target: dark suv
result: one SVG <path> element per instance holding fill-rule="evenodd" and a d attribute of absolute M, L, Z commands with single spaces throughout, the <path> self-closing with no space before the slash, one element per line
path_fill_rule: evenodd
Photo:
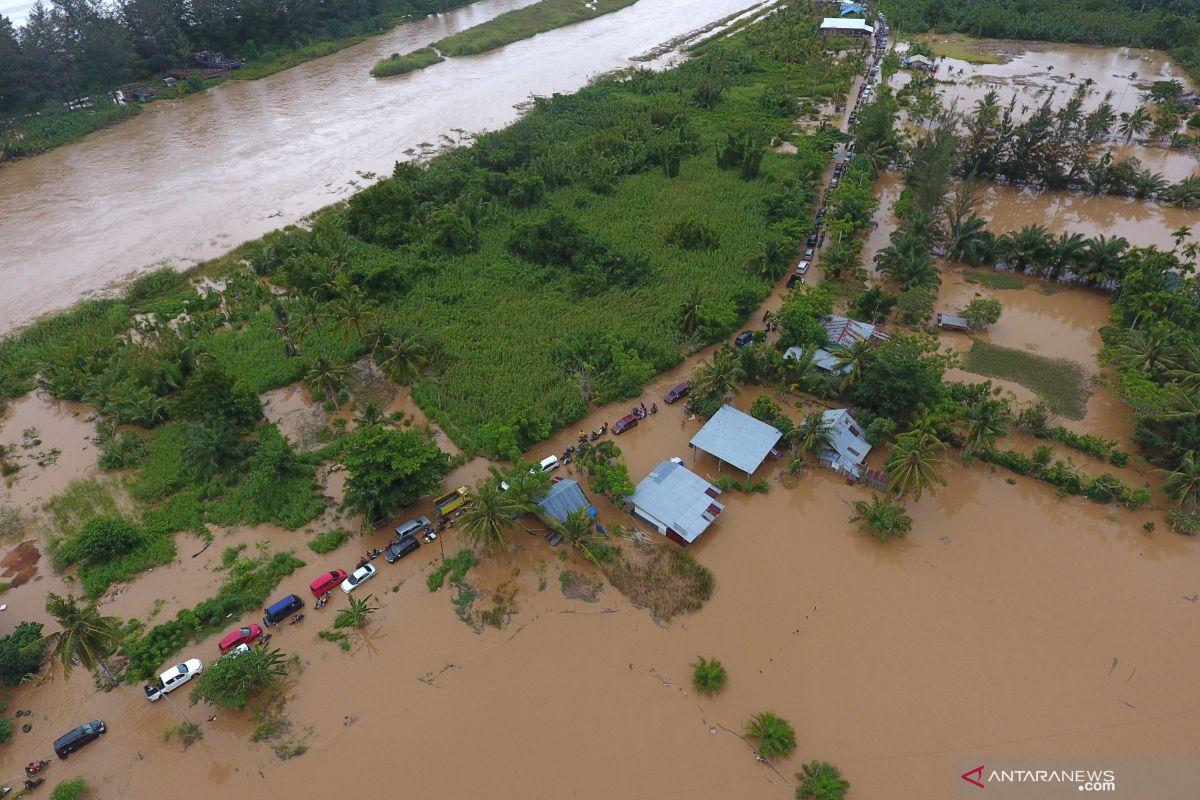
<path fill-rule="evenodd" d="M 750 331 L 744 331 L 735 338 L 735 343 L 736 347 L 741 348 L 746 346 L 752 343 L 754 339 L 754 334 Z"/>
<path fill-rule="evenodd" d="M 391 542 L 387 547 L 385 553 L 385 557 L 388 563 L 393 563 L 410 554 L 420 547 L 420 543 L 414 535 L 406 535 L 398 541 Z"/>
<path fill-rule="evenodd" d="M 72 753 L 98 738 L 106 732 L 106 723 L 102 720 L 94 720 L 78 727 L 56 739 L 53 745 L 54 751 L 59 758 L 65 760 Z"/>

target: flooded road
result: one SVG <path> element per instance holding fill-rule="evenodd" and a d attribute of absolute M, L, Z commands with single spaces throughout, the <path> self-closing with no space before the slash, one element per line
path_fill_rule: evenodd
<path fill-rule="evenodd" d="M 529 96 L 576 91 L 593 76 L 619 68 L 663 42 L 747 7 L 747 0 L 645 0 L 601 18 L 546 33 L 486 54 L 456 59 L 404 76 L 376 81 L 368 73 L 373 63 L 393 52 L 407 52 L 534 0 L 483 0 L 468 7 L 406 25 L 354 47 L 258 81 L 230 82 L 183 102 L 150 104 L 140 116 L 49 153 L 0 167 L 0 279 L 7 288 L 0 300 L 0 334 L 162 263 L 181 268 L 207 259 L 346 197 L 369 182 L 358 173 L 388 174 L 394 162 L 448 143 L 456 128 L 471 132 L 496 129 L 513 121 Z"/>

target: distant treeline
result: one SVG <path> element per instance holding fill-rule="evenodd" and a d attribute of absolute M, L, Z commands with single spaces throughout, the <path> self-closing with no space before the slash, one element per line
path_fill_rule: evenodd
<path fill-rule="evenodd" d="M 959 32 L 981 37 L 1024 39 L 1120 46 L 1131 46 L 1166 50 L 1195 80 L 1200 81 L 1200 7 L 1192 0 L 1082 0 L 1078 2 L 1062 0 L 979 0 L 969 3 L 946 0 L 881 0 L 880 4 L 893 26 L 906 33 L 926 31 Z"/>
<path fill-rule="evenodd" d="M 473 0 L 299 0 L 290 3 L 277 0 L 120 0 L 110 3 L 99 0 L 52 0 L 35 4 L 24 27 L 16 29 L 6 17 L 0 17 L 0 115 L 35 110 L 52 101 L 105 91 L 169 68 L 190 65 L 197 51 L 218 50 L 254 61 L 312 41 L 356 35 L 384 27 L 400 15 L 426 15 L 466 5 Z"/>

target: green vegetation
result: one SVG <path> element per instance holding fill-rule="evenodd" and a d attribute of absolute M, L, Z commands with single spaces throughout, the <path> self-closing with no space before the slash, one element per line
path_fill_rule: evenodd
<path fill-rule="evenodd" d="M 848 521 L 857 525 L 860 529 L 868 532 L 885 542 L 891 537 L 902 538 L 911 530 L 912 520 L 904 508 L 894 503 L 887 496 L 873 495 L 870 502 L 860 500 L 853 503 L 855 512 Z"/>
<path fill-rule="evenodd" d="M 1013 381 L 1031 390 L 1046 402 L 1053 411 L 1071 419 L 1082 419 L 1086 412 L 1086 376 L 1082 367 L 1073 361 L 1062 359 L 1053 359 L 1025 351 L 995 345 L 976 340 L 965 357 L 964 368 L 978 374 Z"/>
<path fill-rule="evenodd" d="M 182 743 L 184 750 L 203 738 L 203 732 L 199 725 L 189 722 L 185 722 L 167 728 L 164 732 L 163 739 L 166 743 L 176 738 Z"/>
<path fill-rule="evenodd" d="M 90 788 L 86 781 L 83 777 L 75 777 L 58 783 L 54 788 L 50 796 L 51 800 L 79 800 L 89 793 Z"/>
<path fill-rule="evenodd" d="M 115 617 L 102 615 L 94 604 L 80 606 L 73 596 L 62 597 L 52 592 L 47 595 L 46 611 L 58 624 L 58 629 L 44 634 L 36 643 L 26 646 L 30 648 L 47 648 L 51 661 L 57 661 L 62 667 L 64 676 L 69 676 L 76 663 L 93 673 L 101 673 L 109 687 L 115 685 L 116 679 L 106 660 L 120 647 L 119 620 Z"/>
<path fill-rule="evenodd" d="M 635 487 L 622 457 L 620 448 L 610 439 L 606 439 L 594 446 L 589 442 L 582 443 L 578 448 L 573 458 L 580 470 L 588 475 L 590 488 L 600 494 L 619 504 L 627 497 L 633 494 Z"/>
<path fill-rule="evenodd" d="M 434 47 L 450 57 L 469 55 L 487 51 L 530 37 L 536 34 L 611 13 L 633 4 L 637 0 L 591 0 L 590 4 L 578 0 L 541 0 L 536 3 L 503 14 L 484 23 L 435 42 Z"/>
<path fill-rule="evenodd" d="M 418 431 L 412 430 L 400 431 L 372 424 L 359 429 L 347 438 L 342 451 L 342 460 L 350 476 L 346 482 L 345 505 L 369 521 L 375 521 L 400 508 L 411 505 L 440 486 L 441 479 L 450 469 L 449 460 L 445 453 Z"/>
<path fill-rule="evenodd" d="M 978 284 L 994 290 L 1020 290 L 1025 288 L 1028 284 L 1020 278 L 1010 273 L 998 272 L 964 272 L 964 280 L 968 283 Z"/>
<path fill-rule="evenodd" d="M 59 542 L 54 555 L 58 566 L 78 565 L 80 578 L 86 597 L 99 598 L 112 583 L 126 581 L 152 567 L 171 562 L 176 554 L 175 543 L 170 533 L 160 528 L 152 530 L 140 527 L 120 517 L 94 517 L 85 524 L 77 535 Z"/>
<path fill-rule="evenodd" d="M 921 42 L 931 55 L 950 58 L 974 64 L 997 64 L 1006 62 L 1008 57 L 995 53 L 989 52 L 979 47 L 969 38 L 953 36 L 949 37 L 937 36 L 926 39 Z"/>
<path fill-rule="evenodd" d="M 371 72 L 371 76 L 379 78 L 404 74 L 436 64 L 445 60 L 433 47 L 425 47 L 402 56 L 396 53 L 376 63 Z"/>
<path fill-rule="evenodd" d="M 960 310 L 960 314 L 971 324 L 972 330 L 985 330 L 1000 319 L 1002 308 L 999 301 L 977 297 L 971 300 L 966 307 Z"/>
<path fill-rule="evenodd" d="M 323 532 L 310 539 L 307 546 L 316 554 L 325 554 L 337 549 L 347 542 L 350 537 L 350 533 L 343 529 Z"/>
<path fill-rule="evenodd" d="M 463 549 L 456 554 L 448 558 L 427 576 L 427 586 L 431 592 L 436 591 L 441 588 L 448 573 L 452 585 L 461 583 L 464 579 L 468 570 L 478 564 L 478 559 L 471 550 Z"/>
<path fill-rule="evenodd" d="M 718 693 L 725 685 L 727 681 L 727 671 L 719 660 L 700 657 L 692 664 L 693 672 L 693 686 L 699 693 L 710 696 Z"/>
<path fill-rule="evenodd" d="M 253 646 L 250 651 L 224 657 L 209 663 L 196 681 L 189 695 L 190 703 L 205 702 L 216 707 L 240 711 L 244 709 L 248 701 L 267 689 L 278 692 L 278 681 L 287 674 L 287 664 L 280 650 Z"/>
<path fill-rule="evenodd" d="M 193 608 L 181 610 L 173 620 L 144 631 L 138 620 L 130 621 L 124 649 L 129 661 L 125 678 L 131 682 L 151 677 L 160 665 L 186 646 L 227 626 L 229 618 L 261 608 L 280 581 L 305 563 L 288 553 L 277 553 L 269 557 L 265 555 L 253 560 L 243 558 L 234 563 L 216 596 L 203 601 Z"/>
<path fill-rule="evenodd" d="M 8 718 L 0 717 L 0 744 L 7 744 L 12 741 L 13 734 L 12 723 Z"/>
<path fill-rule="evenodd" d="M 814 760 L 805 764 L 796 775 L 797 783 L 795 794 L 796 800 L 843 800 L 849 788 L 849 783 L 842 778 L 838 768 L 826 762 L 819 762 Z"/>
<path fill-rule="evenodd" d="M 368 595 L 362 598 L 352 596 L 348 597 L 348 606 L 337 613 L 334 623 L 334 628 L 350 628 L 359 629 L 365 627 L 370 620 L 371 615 L 378 611 L 379 607 L 370 605 L 373 595 Z"/>
<path fill-rule="evenodd" d="M 982 451 L 979 456 L 985 461 L 1003 466 L 1020 475 L 1027 475 L 1056 486 L 1060 495 L 1079 495 L 1099 503 L 1118 503 L 1130 509 L 1137 509 L 1149 503 L 1153 499 L 1150 490 L 1142 487 L 1134 488 L 1107 472 L 1093 478 L 1069 461 L 1058 459 L 1052 461 L 1052 452 L 1049 447 L 1038 448 L 1032 457 L 1013 450 L 998 450 Z"/>
<path fill-rule="evenodd" d="M 789 756 L 796 748 L 795 732 L 791 724 L 773 712 L 768 711 L 754 715 L 746 725 L 745 734 L 748 738 L 760 740 L 757 751 L 762 757 L 769 759 Z"/>
<path fill-rule="evenodd" d="M 21 121 L 19 128 L 0 130 L 0 162 L 37 154 L 80 139 L 93 132 L 115 124 L 140 112 L 140 106 L 122 106 L 103 102 L 93 108 L 70 111 L 56 109 L 43 115 L 28 117 Z"/>

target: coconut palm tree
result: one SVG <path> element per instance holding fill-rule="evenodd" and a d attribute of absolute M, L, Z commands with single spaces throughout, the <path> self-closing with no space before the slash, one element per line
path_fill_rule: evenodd
<path fill-rule="evenodd" d="M 765 758 L 785 757 L 795 750 L 796 745 L 794 728 L 785 720 L 773 712 L 762 712 L 753 716 L 746 726 L 745 734 L 748 738 L 759 739 L 758 754 Z"/>
<path fill-rule="evenodd" d="M 353 334 L 363 337 L 370 324 L 378 317 L 378 303 L 366 296 L 360 287 L 351 284 L 344 293 L 330 303 L 332 318 L 336 327 L 341 333 L 344 341 L 349 341 Z"/>
<path fill-rule="evenodd" d="M 946 481 L 938 469 L 947 463 L 937 455 L 947 446 L 931 434 L 923 431 L 911 431 L 896 438 L 887 462 L 889 487 L 898 497 L 911 493 L 919 500 L 924 490 L 933 491 L 933 485 L 945 485 Z"/>
<path fill-rule="evenodd" d="M 795 447 L 801 456 L 805 456 L 820 452 L 832 444 L 833 428 L 824 418 L 822 412 L 814 412 L 805 416 L 794 432 Z"/>
<path fill-rule="evenodd" d="M 1129 181 L 1129 186 L 1136 198 L 1141 199 L 1159 196 L 1171 186 L 1165 177 L 1160 173 L 1153 172 L 1148 169 L 1138 171 L 1132 175 Z"/>
<path fill-rule="evenodd" d="M 1115 349 L 1117 360 L 1122 366 L 1143 371 L 1154 377 L 1183 368 L 1184 352 L 1177 344 L 1168 329 L 1157 327 L 1152 330 L 1136 329 L 1127 332 L 1120 343 Z"/>
<path fill-rule="evenodd" d="M 998 400 L 984 400 L 967 407 L 964 416 L 965 429 L 964 442 L 964 453 L 970 454 L 982 450 L 990 450 L 994 445 L 996 439 L 1005 434 L 1012 419 L 1006 402 Z"/>
<path fill-rule="evenodd" d="M 787 273 L 790 259 L 790 254 L 788 248 L 780 239 L 772 237 L 758 242 L 746 258 L 745 264 L 755 276 L 771 282 L 777 281 Z"/>
<path fill-rule="evenodd" d="M 1179 506 L 1186 509 L 1194 510 L 1200 501 L 1200 462 L 1195 451 L 1187 451 L 1182 457 L 1174 470 L 1155 470 L 1166 478 L 1163 488 L 1167 495 L 1176 500 Z"/>
<path fill-rule="evenodd" d="M 860 530 L 866 531 L 879 538 L 884 543 L 891 537 L 903 537 L 911 530 L 912 519 L 904 509 L 885 496 L 873 495 L 870 503 L 863 501 L 856 501 L 853 505 L 855 512 L 849 519 L 850 522 L 856 524 Z"/>
<path fill-rule="evenodd" d="M 865 365 L 871 356 L 873 349 L 872 345 L 866 340 L 857 340 L 847 348 L 836 350 L 833 354 L 836 360 L 836 370 L 844 375 L 839 384 L 839 391 L 845 393 L 852 389 L 857 382 Z"/>
<path fill-rule="evenodd" d="M 1163 409 L 1154 414 L 1155 419 L 1170 421 L 1195 419 L 1200 417 L 1200 393 L 1189 391 L 1177 384 L 1170 384 L 1163 388 L 1167 399 Z"/>
<path fill-rule="evenodd" d="M 951 219 L 948 226 L 948 238 L 946 252 L 947 258 L 973 264 L 978 263 L 975 259 L 986 233 L 986 222 L 982 218 L 972 215 L 965 218 Z"/>
<path fill-rule="evenodd" d="M 1125 136 L 1126 143 L 1130 142 L 1134 136 L 1143 136 L 1151 126 L 1152 120 L 1144 106 L 1139 106 L 1132 112 L 1120 114 L 1120 122 L 1117 129 L 1119 134 Z"/>
<path fill-rule="evenodd" d="M 710 362 L 701 362 L 689 381 L 694 392 L 702 398 L 723 402 L 738 391 L 738 382 L 745 376 L 737 355 L 729 351 L 717 351 Z"/>
<path fill-rule="evenodd" d="M 392 335 L 375 354 L 378 366 L 394 380 L 402 385 L 408 385 L 419 379 L 428 367 L 430 362 L 428 350 L 420 340 L 404 334 Z"/>
<path fill-rule="evenodd" d="M 62 666 L 64 674 L 68 677 L 76 661 L 88 670 L 101 672 L 110 686 L 116 685 L 116 679 L 105 659 L 118 649 L 122 642 L 119 629 L 120 622 L 117 617 L 102 615 L 94 604 L 79 605 L 74 596 L 62 597 L 52 592 L 47 595 L 45 607 L 47 613 L 57 621 L 59 629 L 43 635 L 33 646 L 49 646 L 52 660 L 57 660 Z"/>
<path fill-rule="evenodd" d="M 1182 225 L 1172 231 L 1171 236 L 1175 243 L 1175 249 L 1180 248 L 1183 244 L 1184 241 L 1190 238 L 1192 234 L 1191 227 L 1186 225 Z"/>
<path fill-rule="evenodd" d="M 789 376 L 794 377 L 794 382 L 788 387 L 791 392 L 814 394 L 821 392 L 824 386 L 824 380 L 816 367 L 816 346 L 803 347 L 800 356 L 787 355 L 785 359 L 785 367 Z"/>
<path fill-rule="evenodd" d="M 803 765 L 800 772 L 796 774 L 797 781 L 796 796 L 799 800 L 843 800 L 850 784 L 842 778 L 838 769 L 827 762 L 819 762 L 814 760 Z"/>
<path fill-rule="evenodd" d="M 353 373 L 352 369 L 346 365 L 334 364 L 326 355 L 321 355 L 314 360 L 303 378 L 311 393 L 324 395 L 327 402 L 336 404 L 338 394 L 344 389 Z"/>
<path fill-rule="evenodd" d="M 569 514 L 565 521 L 552 523 L 555 530 L 562 534 L 568 544 L 585 543 L 596 535 L 592 526 L 593 518 L 588 514 L 586 509 L 580 509 Z"/>
<path fill-rule="evenodd" d="M 516 518 L 530 510 L 528 505 L 514 493 L 506 492 L 494 481 L 485 478 L 476 484 L 472 503 L 463 511 L 458 523 L 459 532 L 471 546 L 487 554 L 491 554 L 506 544 L 506 533 L 517 526 Z"/>
<path fill-rule="evenodd" d="M 680 306 L 680 328 L 686 333 L 694 333 L 699 329 L 701 322 L 700 309 L 704 299 L 699 287 L 694 286 Z"/>

